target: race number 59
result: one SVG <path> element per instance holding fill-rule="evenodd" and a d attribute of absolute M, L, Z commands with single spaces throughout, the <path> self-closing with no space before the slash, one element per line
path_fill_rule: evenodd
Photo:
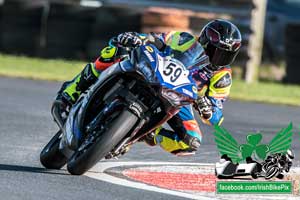
<path fill-rule="evenodd" d="M 175 82 L 181 75 L 183 70 L 181 70 L 183 69 L 174 63 L 170 63 L 164 68 L 163 73 L 166 76 L 170 76 L 170 80 L 171 82 Z"/>

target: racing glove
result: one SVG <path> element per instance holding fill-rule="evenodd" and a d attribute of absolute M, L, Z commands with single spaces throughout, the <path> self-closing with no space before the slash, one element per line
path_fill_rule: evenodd
<path fill-rule="evenodd" d="M 142 40 L 139 36 L 138 33 L 134 32 L 126 32 L 121 34 L 120 33 L 117 37 L 117 40 L 118 44 L 122 46 L 123 47 L 137 47 L 141 45 L 142 45 L 143 41 Z"/>
<path fill-rule="evenodd" d="M 166 45 L 163 40 L 159 37 L 160 36 L 152 32 L 151 33 L 147 35 L 147 40 L 148 40 L 147 42 L 154 45 L 155 46 L 161 51 L 163 51 L 165 49 Z"/>
<path fill-rule="evenodd" d="M 203 97 L 199 97 L 197 101 L 198 110 L 200 114 L 201 117 L 207 120 L 211 119 L 213 113 L 213 109 L 212 104 L 210 99 L 205 96 L 201 96 Z"/>

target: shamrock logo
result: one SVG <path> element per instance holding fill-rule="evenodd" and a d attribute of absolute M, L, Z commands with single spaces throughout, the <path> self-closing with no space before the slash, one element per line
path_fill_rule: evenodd
<path fill-rule="evenodd" d="M 243 144 L 239 147 L 241 152 L 242 158 L 245 159 L 248 157 L 251 157 L 253 153 L 255 153 L 257 157 L 263 160 L 265 159 L 269 150 L 269 149 L 268 145 L 262 144 L 260 144 L 260 143 L 262 139 L 262 134 L 258 133 L 259 134 L 251 134 L 247 135 L 247 139 L 246 137 L 247 143 L 245 144 Z"/>

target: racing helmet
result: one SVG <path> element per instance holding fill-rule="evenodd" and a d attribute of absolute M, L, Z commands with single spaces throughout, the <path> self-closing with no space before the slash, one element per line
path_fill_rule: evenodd
<path fill-rule="evenodd" d="M 295 156 L 292 150 L 288 149 L 286 153 L 287 157 L 291 160 L 294 159 Z"/>
<path fill-rule="evenodd" d="M 211 65 L 212 70 L 218 70 L 225 66 L 232 64 L 236 57 L 238 53 L 241 46 L 241 40 L 242 42 L 241 34 L 238 28 L 233 24 L 226 20 L 218 19 L 210 22 L 204 26 L 199 36 L 198 40 L 204 49 L 209 58 Z"/>

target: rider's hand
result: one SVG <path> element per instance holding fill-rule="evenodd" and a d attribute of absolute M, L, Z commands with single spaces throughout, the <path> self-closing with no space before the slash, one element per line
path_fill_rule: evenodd
<path fill-rule="evenodd" d="M 137 47 L 143 44 L 142 40 L 136 32 L 124 32 L 126 33 L 119 34 L 117 37 L 118 44 L 124 47 Z"/>
<path fill-rule="evenodd" d="M 212 104 L 210 100 L 210 99 L 205 96 L 201 96 L 203 97 L 199 97 L 197 101 L 198 109 L 200 113 L 201 117 L 202 117 L 207 120 L 209 120 L 212 116 L 213 112 L 212 114 L 213 109 L 212 108 Z"/>
<path fill-rule="evenodd" d="M 147 35 L 147 42 L 154 45 L 155 47 L 161 51 L 163 51 L 165 49 L 166 45 L 163 40 L 159 37 L 160 36 L 152 32 L 151 33 Z"/>

